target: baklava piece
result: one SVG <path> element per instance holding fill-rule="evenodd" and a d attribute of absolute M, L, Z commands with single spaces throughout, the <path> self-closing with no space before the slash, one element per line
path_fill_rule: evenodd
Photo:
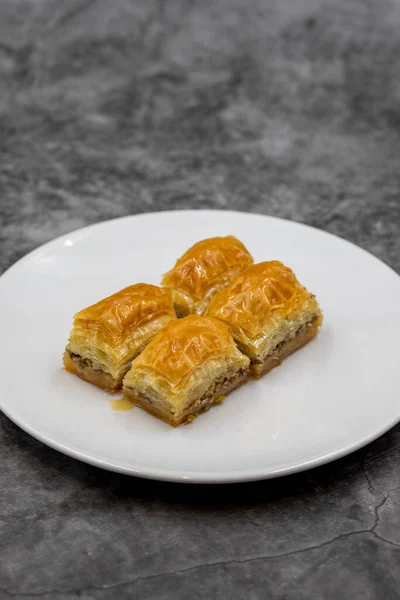
<path fill-rule="evenodd" d="M 213 318 L 191 315 L 169 323 L 159 332 L 137 359 L 133 361 L 132 367 L 125 377 L 123 385 L 123 393 L 131 402 L 174 427 L 192 420 L 200 413 L 207 410 L 214 404 L 223 400 L 225 396 L 247 380 L 250 373 L 250 361 L 238 349 L 225 324 Z"/>
<path fill-rule="evenodd" d="M 74 318 L 74 325 L 64 355 L 64 364 L 66 369 L 83 379 L 108 391 L 116 391 L 121 388 L 123 378 L 129 369 L 133 359 L 137 357 L 159 330 L 172 320 L 177 320 L 173 306 L 171 292 L 157 286 L 140 283 L 126 288 L 77 313 Z"/>
<path fill-rule="evenodd" d="M 211 299 L 216 293 L 226 286 L 239 274 L 253 263 L 253 258 L 242 243 L 235 236 L 217 237 L 206 239 L 197 243 L 185 252 L 177 261 L 173 269 L 163 277 L 162 286 L 171 289 L 176 312 L 179 318 L 191 314 L 203 315 L 206 310 Z"/>
<path fill-rule="evenodd" d="M 322 322 L 322 314 L 315 296 L 299 283 L 291 269 L 276 260 L 253 265 L 237 277 L 232 283 L 213 298 L 206 314 L 227 324 L 240 350 L 251 359 L 253 376 L 259 377 L 281 363 L 283 359 L 302 347 L 316 335 Z"/>

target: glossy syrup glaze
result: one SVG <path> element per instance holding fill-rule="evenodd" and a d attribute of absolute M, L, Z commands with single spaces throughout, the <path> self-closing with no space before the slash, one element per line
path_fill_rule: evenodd
<path fill-rule="evenodd" d="M 122 334 L 128 330 L 137 328 L 151 320 L 165 315 L 175 318 L 171 292 L 167 289 L 144 283 L 139 283 L 125 288 L 93 305 L 86 308 L 76 314 L 74 320 L 74 327 L 87 328 L 97 328 L 101 333 L 103 339 L 111 341 L 116 340 Z"/>
<path fill-rule="evenodd" d="M 156 377 L 164 380 L 173 388 L 180 386 L 194 371 L 210 360 L 220 358 L 224 360 L 234 357 L 240 359 L 242 356 L 230 335 L 228 326 L 216 319 L 194 315 L 190 315 L 185 318 L 169 322 L 155 337 L 137 359 L 133 363 L 133 370 L 146 370 Z"/>
<path fill-rule="evenodd" d="M 247 336 L 254 338 L 265 329 L 266 323 L 274 316 L 285 317 L 309 302 L 317 304 L 314 298 L 298 281 L 292 270 L 278 261 L 269 261 L 253 265 L 234 279 L 231 284 L 219 292 L 212 300 L 207 311 L 207 315 L 215 317 L 244 332 Z"/>
<path fill-rule="evenodd" d="M 243 244 L 234 235 L 224 237 L 216 237 L 203 240 L 197 243 L 187 250 L 177 261 L 173 269 L 163 276 L 162 285 L 169 288 L 181 290 L 195 299 L 200 300 L 212 289 L 230 280 L 253 263 L 253 258 Z"/>

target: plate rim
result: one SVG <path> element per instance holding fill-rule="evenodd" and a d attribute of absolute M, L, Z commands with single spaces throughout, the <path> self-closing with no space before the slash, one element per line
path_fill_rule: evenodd
<path fill-rule="evenodd" d="M 266 214 L 253 212 L 217 209 L 172 209 L 166 210 L 138 213 L 123 216 L 104 220 L 71 230 L 47 241 L 34 248 L 22 256 L 0 274 L 0 287 L 1 285 L 1 280 L 13 269 L 22 262 L 33 256 L 37 252 L 46 248 L 56 242 L 60 242 L 72 235 L 76 235 L 80 232 L 102 227 L 107 224 L 125 220 L 144 218 L 155 215 L 163 215 L 179 213 L 196 213 L 209 214 L 213 213 L 261 217 L 272 221 L 276 221 L 290 226 L 309 229 L 323 236 L 328 236 L 338 240 L 345 244 L 350 246 L 367 255 L 388 269 L 395 275 L 400 278 L 400 274 L 395 271 L 392 267 L 371 252 L 341 236 L 308 224 L 302 222 Z"/>
<path fill-rule="evenodd" d="M 194 473 L 189 471 L 179 471 L 160 468 L 125 467 L 111 461 L 106 461 L 86 454 L 58 442 L 54 438 L 45 436 L 29 425 L 25 424 L 12 416 L 10 411 L 5 410 L 0 405 L 0 410 L 16 425 L 26 433 L 45 445 L 67 456 L 104 470 L 143 479 L 175 483 L 208 484 L 234 484 L 273 479 L 307 471 L 337 460 L 353 453 L 376 440 L 395 426 L 400 421 L 397 417 L 388 426 L 384 426 L 377 432 L 372 433 L 353 444 L 348 445 L 317 458 L 302 462 L 292 466 L 265 471 L 259 469 L 252 469 L 224 472 L 216 472 L 198 471 Z"/>
<path fill-rule="evenodd" d="M 372 442 L 394 427 L 400 420 L 400 413 L 377 430 L 350 444 L 345 445 L 338 449 L 313 459 L 307 460 L 291 466 L 265 471 L 261 468 L 251 469 L 242 469 L 237 471 L 219 472 L 200 471 L 194 472 L 151 467 L 145 468 L 138 466 L 127 467 L 114 462 L 94 457 L 57 441 L 53 437 L 45 435 L 13 414 L 12 409 L 5 408 L 0 393 L 0 409 L 12 422 L 29 435 L 49 447 L 65 455 L 90 465 L 110 471 L 145 479 L 182 483 L 205 484 L 222 484 L 237 483 L 271 479 L 305 471 L 337 460 L 356 451 Z M 68 238 L 81 232 L 103 227 L 115 222 L 179 213 L 191 214 L 195 213 L 216 214 L 246 215 L 278 222 L 290 227 L 313 230 L 323 236 L 330 236 L 372 258 L 399 278 L 400 276 L 395 270 L 381 259 L 358 245 L 342 237 L 310 225 L 300 222 L 264 214 L 244 211 L 201 209 L 189 209 L 181 210 L 169 210 L 139 213 L 108 219 L 67 232 L 40 245 L 21 257 L 0 275 L 0 291 L 4 284 L 4 281 L 15 268 L 28 261 L 37 253 Z"/>

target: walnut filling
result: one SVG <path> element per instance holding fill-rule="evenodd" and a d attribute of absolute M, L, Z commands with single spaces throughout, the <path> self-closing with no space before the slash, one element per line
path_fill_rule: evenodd
<path fill-rule="evenodd" d="M 66 370 L 73 373 L 82 379 L 91 383 L 105 390 L 113 392 L 121 388 L 122 379 L 114 379 L 112 375 L 101 368 L 100 364 L 69 351 L 65 351 L 63 360 Z"/>
<path fill-rule="evenodd" d="M 208 389 L 201 398 L 192 402 L 189 406 L 187 411 L 191 415 L 206 411 L 212 406 L 212 404 L 221 402 L 224 398 L 224 396 L 235 389 L 249 377 L 249 369 L 242 368 L 230 376 L 218 378 Z"/>
<path fill-rule="evenodd" d="M 75 353 L 69 352 L 68 353 L 72 361 L 77 364 L 80 368 L 88 368 L 94 371 L 104 371 L 99 365 L 90 359 L 82 357 L 81 355 Z"/>
<path fill-rule="evenodd" d="M 189 422 L 202 412 L 206 411 L 214 404 L 221 402 L 226 395 L 238 387 L 247 380 L 250 374 L 250 368 L 242 368 L 229 376 L 223 376 L 215 380 L 202 397 L 193 401 L 186 407 L 182 413 L 178 414 L 171 409 L 168 410 L 161 399 L 157 399 L 128 386 L 124 388 L 125 395 L 135 404 L 148 412 L 174 426 Z"/>
<path fill-rule="evenodd" d="M 311 320 L 300 327 L 295 333 L 292 338 L 285 340 L 281 341 L 280 343 L 276 345 L 274 349 L 266 355 L 262 361 L 253 361 L 256 362 L 262 362 L 268 358 L 269 358 L 280 353 L 281 349 L 297 337 L 301 336 L 308 328 L 312 327 L 317 320 L 318 316 L 314 316 Z"/>
<path fill-rule="evenodd" d="M 275 367 L 281 364 L 282 360 L 309 342 L 318 332 L 318 327 L 319 317 L 315 316 L 308 322 L 300 327 L 291 338 L 281 342 L 261 360 L 252 360 L 251 363 L 252 372 L 253 376 L 258 377 L 265 374 Z"/>

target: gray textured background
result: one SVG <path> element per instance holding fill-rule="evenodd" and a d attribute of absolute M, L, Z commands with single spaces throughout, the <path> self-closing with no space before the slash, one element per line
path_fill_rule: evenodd
<path fill-rule="evenodd" d="M 352 240 L 400 271 L 400 0 L 137 0 L 0 0 L 0 272 L 38 245 L 62 233 L 107 218 L 160 209 L 213 207 L 255 211 L 305 222 Z M 0 598 L 87 599 L 133 598 L 214 599 L 400 599 L 400 426 L 362 451 L 331 465 L 286 479 L 225 487 L 184 486 L 130 479 L 81 464 L 39 444 L 2 416 L 0 422 Z"/>

